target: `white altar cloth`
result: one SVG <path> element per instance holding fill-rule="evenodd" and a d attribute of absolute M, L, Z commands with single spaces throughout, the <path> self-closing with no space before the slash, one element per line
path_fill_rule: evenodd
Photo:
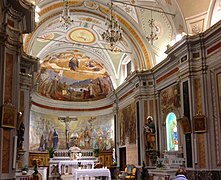
<path fill-rule="evenodd" d="M 94 166 L 94 161 L 92 160 L 65 160 L 63 161 L 59 161 L 58 165 L 59 173 L 62 174 L 66 173 L 70 174 L 73 169 L 78 169 L 78 164 L 79 162 L 81 166 L 86 166 L 84 167 L 89 168 L 89 164 L 91 169 L 92 168 L 93 170 Z M 64 170 L 63 168 L 66 167 L 67 165 L 68 170 Z"/>
<path fill-rule="evenodd" d="M 81 176 L 95 177 L 99 177 L 104 176 L 108 178 L 108 180 L 111 180 L 111 176 L 110 171 L 109 169 L 105 169 L 101 168 L 102 169 L 75 169 L 73 170 L 74 180 L 76 180 Z"/>

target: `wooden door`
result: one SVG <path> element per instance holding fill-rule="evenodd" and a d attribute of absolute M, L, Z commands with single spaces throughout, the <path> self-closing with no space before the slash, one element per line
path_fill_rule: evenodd
<path fill-rule="evenodd" d="M 119 162 L 120 160 L 120 171 L 124 171 L 126 166 L 126 147 L 119 148 L 120 152 L 119 153 L 120 157 Z"/>

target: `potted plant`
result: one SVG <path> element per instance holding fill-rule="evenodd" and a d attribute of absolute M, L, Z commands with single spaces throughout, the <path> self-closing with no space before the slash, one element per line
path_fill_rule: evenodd
<path fill-rule="evenodd" d="M 53 158 L 54 156 L 55 151 L 57 151 L 52 147 L 48 147 L 50 148 L 47 148 L 48 153 L 50 158 Z"/>
<path fill-rule="evenodd" d="M 33 164 L 34 171 L 31 176 L 30 179 L 31 180 L 40 180 L 41 178 L 41 176 L 38 171 L 38 167 L 40 164 L 40 160 L 38 159 L 33 159 L 32 162 L 32 166 Z"/>
<path fill-rule="evenodd" d="M 94 152 L 95 157 L 98 157 L 99 151 L 98 147 L 97 149 L 96 147 L 93 152 Z"/>

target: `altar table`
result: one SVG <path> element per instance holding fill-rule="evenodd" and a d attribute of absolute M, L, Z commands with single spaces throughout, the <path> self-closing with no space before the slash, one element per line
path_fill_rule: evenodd
<path fill-rule="evenodd" d="M 58 165 L 59 173 L 62 174 L 72 174 L 72 172 L 74 169 L 78 169 L 79 165 L 82 169 L 93 169 L 94 167 L 94 161 L 90 160 L 66 160 L 64 161 L 59 161 Z"/>
<path fill-rule="evenodd" d="M 76 180 L 81 176 L 95 177 L 99 177 L 103 176 L 108 178 L 108 180 L 111 180 L 111 176 L 110 171 L 109 169 L 105 169 L 101 168 L 102 169 L 75 169 L 73 170 L 74 180 Z"/>

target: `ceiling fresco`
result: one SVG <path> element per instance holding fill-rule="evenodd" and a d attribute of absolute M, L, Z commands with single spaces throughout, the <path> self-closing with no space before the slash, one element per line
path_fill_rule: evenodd
<path fill-rule="evenodd" d="M 41 65 L 41 69 L 37 79 L 37 92 L 41 95 L 55 100 L 72 101 L 80 101 L 97 100 L 106 97 L 112 88 L 110 78 L 104 66 L 104 65 L 89 57 L 84 55 L 77 51 L 74 52 L 68 51 L 56 54 L 51 54 L 45 57 Z"/>
<path fill-rule="evenodd" d="M 150 70 L 168 56 L 165 52 L 175 38 L 177 34 L 185 34 L 198 33 L 204 30 L 210 26 L 210 20 L 212 19 L 212 23 L 217 22 L 217 18 L 213 19 L 209 16 L 220 14 L 220 4 L 221 0 L 216 0 L 212 1 L 206 0 L 202 2 L 198 0 L 194 1 L 188 0 L 142 0 L 116 1 L 112 0 L 113 4 L 113 15 L 119 23 L 123 31 L 123 40 L 117 43 L 115 49 L 110 49 L 110 45 L 102 39 L 101 34 L 108 29 L 105 23 L 105 18 L 110 15 L 110 0 L 69 0 L 70 18 L 73 22 L 65 29 L 63 24 L 60 20 L 60 16 L 64 8 L 64 0 L 28 0 L 32 3 L 39 7 L 40 11 L 35 13 L 39 16 L 39 20 L 36 24 L 35 31 L 30 34 L 25 34 L 23 39 L 24 43 L 24 51 L 31 56 L 38 57 L 41 63 L 41 69 L 37 79 L 38 85 L 38 94 L 46 98 L 63 101 L 88 101 L 102 99 L 107 97 L 113 88 L 116 89 L 124 82 L 126 62 L 131 62 L 132 66 L 131 71 L 140 70 Z M 154 19 L 155 27 L 152 34 L 156 33 L 157 37 L 152 43 L 147 39 L 151 34 L 150 23 L 150 19 Z M 197 27 L 199 31 L 193 31 Z"/>

